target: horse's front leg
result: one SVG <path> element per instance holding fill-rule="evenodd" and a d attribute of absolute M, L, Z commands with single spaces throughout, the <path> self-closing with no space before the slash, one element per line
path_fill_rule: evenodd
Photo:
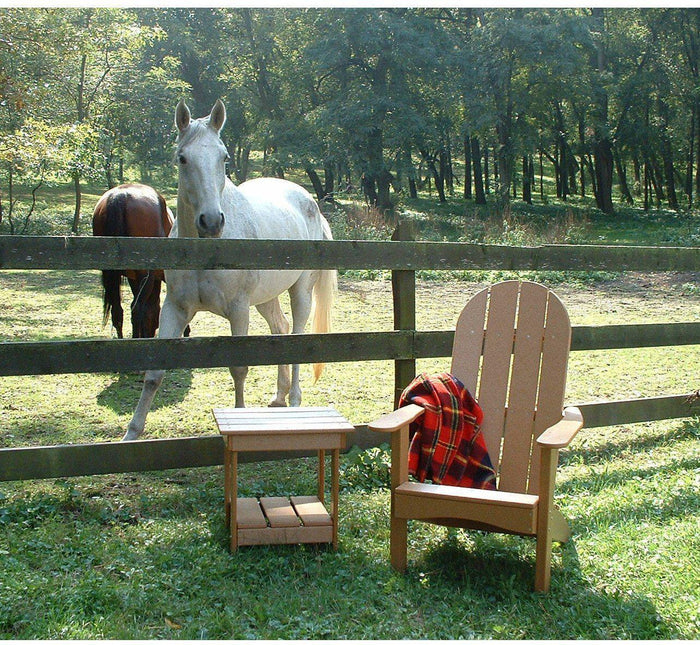
<path fill-rule="evenodd" d="M 128 441 L 138 439 L 144 431 L 146 418 L 150 409 L 155 395 L 162 382 L 165 372 L 164 370 L 148 370 L 145 374 L 142 392 L 134 414 L 122 441 Z M 176 338 L 181 336 L 184 329 L 190 321 L 192 317 L 173 304 L 166 296 L 160 317 L 159 338 Z"/>
<path fill-rule="evenodd" d="M 231 309 L 228 315 L 232 336 L 247 336 L 249 327 L 250 307 L 249 303 L 235 304 Z M 244 398 L 244 385 L 248 370 L 248 366 L 232 366 L 229 369 L 234 382 L 235 400 L 235 407 L 240 408 L 245 407 Z"/>
<path fill-rule="evenodd" d="M 273 299 L 256 307 L 268 324 L 272 334 L 288 334 L 290 328 L 289 323 L 281 308 L 278 297 Z M 275 398 L 269 403 L 270 407 L 286 407 L 286 398 L 290 391 L 291 384 L 289 372 L 289 365 L 278 365 L 278 369 L 277 390 Z"/>

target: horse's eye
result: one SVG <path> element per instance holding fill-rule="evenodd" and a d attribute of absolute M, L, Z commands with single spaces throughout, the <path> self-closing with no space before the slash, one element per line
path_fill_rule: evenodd
<path fill-rule="evenodd" d="M 178 157 L 179 163 L 183 165 L 184 165 L 187 163 L 185 158 L 184 155 L 180 154 Z"/>

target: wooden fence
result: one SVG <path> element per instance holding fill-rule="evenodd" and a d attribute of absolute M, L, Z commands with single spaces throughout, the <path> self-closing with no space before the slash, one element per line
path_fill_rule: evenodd
<path fill-rule="evenodd" d="M 548 245 L 533 247 L 400 241 L 411 234 L 400 228 L 391 242 L 342 241 L 262 241 L 0 236 L 0 269 L 43 269 L 74 270 L 109 268 L 285 269 L 291 268 L 391 269 L 394 304 L 394 331 L 385 332 L 137 340 L 91 340 L 0 343 L 0 376 L 182 368 L 227 367 L 234 364 L 250 365 L 378 360 L 395 360 L 395 389 L 398 393 L 415 374 L 415 359 L 450 356 L 453 331 L 417 331 L 415 323 L 415 270 L 464 270 L 683 271 L 700 271 L 700 248 Z M 222 441 L 218 435 L 130 442 L 0 449 L 0 481 L 156 470 L 215 465 L 223 463 Z M 690 321 L 681 323 L 574 327 L 571 351 L 700 344 L 700 322 Z M 700 412 L 700 405 L 689 393 L 621 401 L 581 404 L 587 428 L 690 416 Z M 365 447 L 381 442 L 361 424 L 348 443 Z M 251 452 L 246 458 L 252 460 L 264 457 Z"/>

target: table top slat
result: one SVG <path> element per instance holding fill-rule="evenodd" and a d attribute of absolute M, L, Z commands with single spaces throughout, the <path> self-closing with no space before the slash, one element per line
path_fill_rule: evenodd
<path fill-rule="evenodd" d="M 254 434 L 307 434 L 330 433 L 346 433 L 355 431 L 354 426 L 336 411 L 332 408 L 214 408 L 213 413 L 218 427 L 221 434 L 226 435 L 235 434 L 239 435 Z"/>

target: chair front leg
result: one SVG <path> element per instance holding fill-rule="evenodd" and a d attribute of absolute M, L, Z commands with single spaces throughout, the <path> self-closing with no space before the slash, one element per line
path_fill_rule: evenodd
<path fill-rule="evenodd" d="M 553 502 L 554 485 L 558 461 L 558 449 L 542 448 L 541 451 L 539 494 L 537 517 L 535 591 L 542 592 L 547 592 L 550 586 L 551 572 L 552 540 L 552 525 L 551 516 L 554 509 Z"/>
<path fill-rule="evenodd" d="M 395 489 L 408 480 L 408 424 L 391 433 L 391 510 L 390 533 L 390 554 L 392 567 L 401 572 L 405 571 L 407 564 L 407 520 L 396 517 L 395 508 Z"/>

